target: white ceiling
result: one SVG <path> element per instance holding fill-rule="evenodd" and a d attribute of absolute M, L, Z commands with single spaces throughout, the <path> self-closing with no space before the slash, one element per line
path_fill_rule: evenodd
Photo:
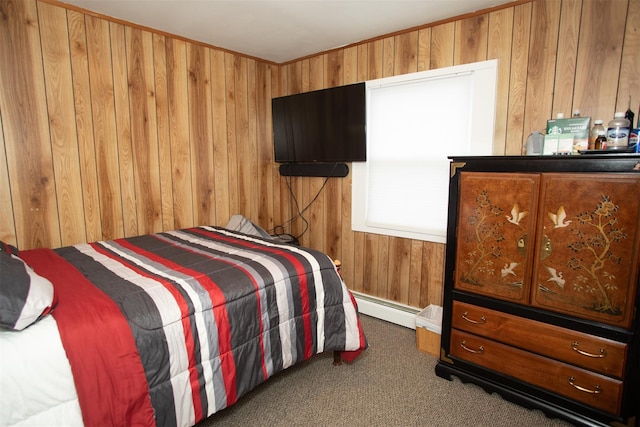
<path fill-rule="evenodd" d="M 282 63 L 379 36 L 507 3 L 512 0 L 61 0 L 66 3 L 122 20 L 276 63 Z"/>

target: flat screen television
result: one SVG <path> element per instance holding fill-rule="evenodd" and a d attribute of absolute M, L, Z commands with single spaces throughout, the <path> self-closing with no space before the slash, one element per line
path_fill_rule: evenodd
<path fill-rule="evenodd" d="M 321 162 L 325 163 L 366 161 L 366 117 L 365 82 L 275 98 L 272 99 L 272 109 L 274 140 L 274 160 L 279 163 L 292 163 Z"/>

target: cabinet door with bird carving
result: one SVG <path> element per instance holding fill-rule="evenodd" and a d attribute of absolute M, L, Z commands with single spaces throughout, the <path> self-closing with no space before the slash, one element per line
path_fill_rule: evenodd
<path fill-rule="evenodd" d="M 508 178 L 502 173 L 462 172 L 460 176 L 458 221 L 456 233 L 457 237 L 455 288 L 466 291 L 524 304 L 529 304 L 530 288 L 530 279 L 532 266 L 533 238 L 540 178 L 538 174 L 508 174 Z"/>
<path fill-rule="evenodd" d="M 548 174 L 542 174 L 540 202 L 538 216 L 536 247 L 532 286 L 532 305 L 559 312 L 624 328 L 630 328 L 638 280 L 638 269 L 640 242 L 640 176 L 632 174 Z"/>

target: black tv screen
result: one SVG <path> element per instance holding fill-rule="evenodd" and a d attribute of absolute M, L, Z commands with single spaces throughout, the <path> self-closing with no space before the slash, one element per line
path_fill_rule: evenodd
<path fill-rule="evenodd" d="M 366 161 L 366 117 L 365 82 L 275 98 L 272 99 L 272 109 L 274 140 L 274 158 L 276 162 L 283 163 L 312 162 L 343 162 Z"/>

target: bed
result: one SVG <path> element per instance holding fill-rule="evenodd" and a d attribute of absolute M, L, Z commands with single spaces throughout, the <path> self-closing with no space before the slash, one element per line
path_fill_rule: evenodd
<path fill-rule="evenodd" d="M 0 312 L 0 424 L 5 425 L 127 425 L 190 426 L 228 406 L 278 372 L 319 353 L 331 351 L 349 363 L 368 346 L 358 316 L 356 304 L 330 258 L 317 251 L 217 227 L 204 226 L 142 236 L 82 244 L 56 249 L 17 250 L 9 245 L 1 245 L 2 262 Z"/>

